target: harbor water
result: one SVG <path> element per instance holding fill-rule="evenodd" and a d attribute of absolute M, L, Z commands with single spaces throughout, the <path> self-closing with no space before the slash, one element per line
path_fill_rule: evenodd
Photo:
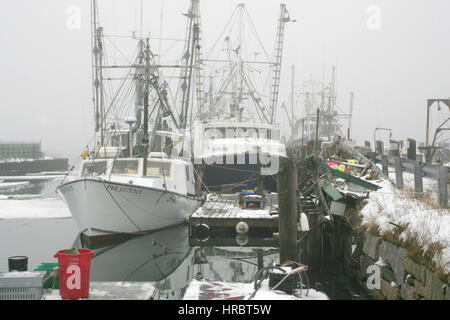
<path fill-rule="evenodd" d="M 0 271 L 8 271 L 8 257 L 19 255 L 28 256 L 28 269 L 32 270 L 41 263 L 56 261 L 53 256 L 58 250 L 75 247 L 92 249 L 96 254 L 91 263 L 91 281 L 141 281 L 150 282 L 159 289 L 157 299 L 182 299 L 193 280 L 217 281 L 231 283 L 251 283 L 258 271 L 264 267 L 277 264 L 279 259 L 277 246 L 263 246 L 267 241 L 267 236 L 263 239 L 251 239 L 251 248 L 235 237 L 234 231 L 230 232 L 229 239 L 220 238 L 227 246 L 221 246 L 217 240 L 214 245 L 191 238 L 188 225 L 181 225 L 143 235 L 118 237 L 96 241 L 81 237 L 77 227 L 71 217 L 0 219 Z M 310 287 L 326 293 L 330 299 L 368 299 L 355 282 L 342 274 L 327 273 L 329 274 L 309 274 Z M 55 185 L 56 181 L 47 181 L 36 187 L 43 198 L 61 202 L 53 192 L 49 192 Z M 13 200 L 0 200 L 0 212 L 7 202 Z M 206 299 L 215 298 L 210 294 L 199 297 Z M 18 191 L 9 190 L 10 194 L 17 194 Z"/>

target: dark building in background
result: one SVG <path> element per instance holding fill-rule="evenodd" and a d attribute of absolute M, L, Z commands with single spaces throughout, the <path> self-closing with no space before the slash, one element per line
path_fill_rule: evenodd
<path fill-rule="evenodd" d="M 45 172 L 63 172 L 68 170 L 68 158 L 58 158 L 56 159 L 48 157 L 44 157 L 44 154 L 41 149 L 41 143 L 27 142 L 0 142 L 0 176 L 12 176 L 32 174 L 37 174 Z"/>

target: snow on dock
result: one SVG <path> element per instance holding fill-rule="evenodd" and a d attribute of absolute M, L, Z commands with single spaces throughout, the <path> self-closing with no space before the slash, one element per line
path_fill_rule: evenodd
<path fill-rule="evenodd" d="M 400 229 L 399 241 L 406 241 L 415 240 L 425 251 L 437 244 L 443 249 L 434 253 L 434 262 L 443 269 L 446 273 L 450 272 L 450 211 L 447 209 L 442 209 L 437 205 L 437 201 L 433 196 L 432 189 L 436 183 L 424 183 L 424 193 L 430 195 L 424 197 L 425 199 L 415 196 L 413 188 L 408 191 L 408 185 L 412 187 L 411 177 L 405 174 L 405 191 L 395 189 L 389 182 L 383 182 L 382 188 L 375 192 L 371 192 L 365 206 L 360 213 L 363 218 L 362 226 L 375 226 L 381 235 L 390 234 L 394 234 L 399 225 Z"/>
<path fill-rule="evenodd" d="M 150 282 L 101 282 L 91 281 L 89 288 L 89 297 L 81 300 L 152 300 L 156 297 L 158 290 Z M 62 300 L 58 289 L 46 289 L 41 300 Z"/>
<path fill-rule="evenodd" d="M 215 281 L 199 281 L 194 279 L 190 284 L 183 299 L 184 300 L 268 300 L 329 300 L 328 296 L 325 293 L 317 291 L 313 289 L 309 289 L 308 295 L 306 295 L 307 290 L 302 290 L 301 296 L 297 291 L 297 295 L 290 295 L 278 290 L 273 290 L 269 289 L 269 280 L 267 279 L 262 282 L 260 287 L 252 297 L 252 295 L 255 291 L 253 282 L 249 283 L 234 283 Z"/>
<path fill-rule="evenodd" d="M 29 182 L 27 181 L 23 181 L 21 182 L 0 182 L 0 189 L 4 189 L 15 188 L 24 186 L 29 185 Z"/>
<path fill-rule="evenodd" d="M 63 200 L 58 197 L 53 198 L 44 198 L 21 200 L 0 200 L 0 220 L 5 219 L 13 219 L 36 218 L 66 218 L 71 217 L 71 215 Z"/>
<path fill-rule="evenodd" d="M 239 194 L 229 194 L 215 195 L 208 195 L 208 199 L 190 218 L 190 225 L 195 226 L 199 224 L 205 224 L 211 227 L 230 227 L 234 228 L 239 222 L 243 221 L 247 223 L 250 228 L 278 228 L 278 214 L 271 214 L 272 209 L 276 211 L 276 209 L 270 205 L 275 202 L 276 195 L 269 195 L 267 198 L 268 204 L 263 208 L 248 208 L 244 209 L 239 207 Z"/>
<path fill-rule="evenodd" d="M 39 174 L 41 175 L 34 174 L 36 175 L 15 176 L 0 176 L 0 181 L 4 182 L 31 181 L 43 181 L 59 179 L 62 179 L 66 176 L 62 174 L 58 175 Z"/>

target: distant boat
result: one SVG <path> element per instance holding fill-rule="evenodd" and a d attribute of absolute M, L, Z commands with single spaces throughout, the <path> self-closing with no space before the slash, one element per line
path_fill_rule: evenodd
<path fill-rule="evenodd" d="M 286 157 L 285 145 L 280 142 L 280 130 L 279 126 L 260 123 L 251 123 L 230 120 L 226 121 L 211 121 L 195 124 L 196 136 L 202 136 L 201 142 L 197 140 L 193 144 L 201 144 L 200 150 L 194 151 L 195 162 L 203 164 L 203 178 L 205 186 L 211 191 L 234 192 L 243 189 L 257 189 L 258 172 L 262 169 L 262 185 L 265 190 L 276 191 L 278 167 L 277 162 L 280 158 Z"/>

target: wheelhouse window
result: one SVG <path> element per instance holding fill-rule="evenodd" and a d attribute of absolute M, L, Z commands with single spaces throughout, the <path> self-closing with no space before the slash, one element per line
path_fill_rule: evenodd
<path fill-rule="evenodd" d="M 265 128 L 260 128 L 259 131 L 259 137 L 262 139 L 267 139 L 268 137 L 268 130 Z"/>
<path fill-rule="evenodd" d="M 245 138 L 246 136 L 246 129 L 244 128 L 237 128 L 236 133 L 236 137 L 239 138 Z"/>
<path fill-rule="evenodd" d="M 225 136 L 225 129 L 223 128 L 209 128 L 204 130 L 204 138 L 209 139 L 223 139 Z"/>
<path fill-rule="evenodd" d="M 257 129 L 253 128 L 248 128 L 247 131 L 246 136 L 249 138 L 258 138 L 258 134 Z"/>
<path fill-rule="evenodd" d="M 271 130 L 271 139 L 274 140 L 279 141 L 280 139 L 280 131 L 275 129 L 276 130 Z"/>
<path fill-rule="evenodd" d="M 161 177 L 161 178 L 165 177 L 167 178 L 171 176 L 171 164 L 167 162 L 151 161 L 147 161 L 147 176 L 156 177 Z"/>
<path fill-rule="evenodd" d="M 82 172 L 82 176 L 95 175 L 105 174 L 107 169 L 107 161 L 97 161 L 95 162 L 85 162 L 83 165 Z"/>
<path fill-rule="evenodd" d="M 235 128 L 226 128 L 226 138 L 235 138 Z"/>
<path fill-rule="evenodd" d="M 115 160 L 112 169 L 111 174 L 137 174 L 138 172 L 138 164 L 139 164 L 138 160 Z"/>

